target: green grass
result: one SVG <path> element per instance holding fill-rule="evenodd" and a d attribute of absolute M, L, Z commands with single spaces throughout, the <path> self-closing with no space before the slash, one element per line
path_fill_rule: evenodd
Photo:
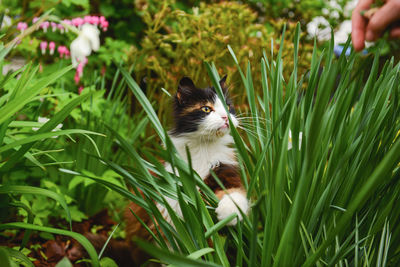
<path fill-rule="evenodd" d="M 232 129 L 243 179 L 252 202 L 251 214 L 240 224 L 234 227 L 225 227 L 226 221 L 221 224 L 216 219 L 214 211 L 217 201 L 215 196 L 185 162 L 177 156 L 151 105 L 135 82 L 126 72 L 122 71 L 128 85 L 142 106 L 149 120 L 165 147 L 148 148 L 132 145 L 116 133 L 117 142 L 134 164 L 128 168 L 107 161 L 108 166 L 125 178 L 136 193 L 141 189 L 144 197 L 139 194 L 135 195 L 123 188 L 98 180 L 102 183 L 144 207 L 158 225 L 158 231 L 154 234 L 155 246 L 138 242 L 141 247 L 163 262 L 177 266 L 316 266 L 334 265 L 343 266 L 398 265 L 400 246 L 399 212 L 396 206 L 399 200 L 399 182 L 400 142 L 397 136 L 400 129 L 400 88 L 399 65 L 394 65 L 393 60 L 385 63 L 384 68 L 378 71 L 379 53 L 375 55 L 372 67 L 367 73 L 353 71 L 359 59 L 354 52 L 348 57 L 341 55 L 339 59 L 334 59 L 332 39 L 329 49 L 318 55 L 315 47 L 309 72 L 299 78 L 297 74 L 297 52 L 299 44 L 299 26 L 295 38 L 294 69 L 289 80 L 285 82 L 282 72 L 285 63 L 280 54 L 274 59 L 265 55 L 261 60 L 262 88 L 254 88 L 249 64 L 244 71 L 240 70 L 251 116 L 244 123 L 246 130 L 239 133 L 236 129 Z M 152 200 L 162 203 L 170 210 L 175 227 L 168 224 L 162 217 Z M 183 218 L 176 216 L 170 209 L 163 196 L 173 197 L 181 203 Z M 222 92 L 218 82 L 220 78 L 214 65 L 206 64 L 210 79 L 221 96 Z M 160 158 L 169 162 L 176 168 L 176 173 L 167 173 L 160 162 Z M 367 81 L 362 80 L 365 74 L 369 75 Z M 288 149 L 288 142 L 292 143 L 292 149 Z M 209 246 L 209 237 L 214 245 Z M 235 61 L 234 51 L 230 50 Z M 201 195 L 196 187 L 202 190 Z"/>

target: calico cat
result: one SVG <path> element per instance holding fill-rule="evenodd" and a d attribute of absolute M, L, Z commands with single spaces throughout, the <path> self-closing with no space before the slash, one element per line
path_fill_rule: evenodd
<path fill-rule="evenodd" d="M 222 102 L 223 100 L 229 108 L 230 117 L 235 127 L 239 124 L 233 107 L 228 95 L 225 76 L 220 82 L 225 96 L 224 100 L 219 99 L 213 86 L 202 89 L 196 87 L 191 79 L 186 77 L 180 80 L 177 92 L 174 97 L 173 102 L 174 125 L 169 135 L 181 158 L 187 161 L 186 147 L 189 148 L 193 168 L 203 180 L 214 192 L 220 201 L 215 211 L 218 219 L 222 220 L 235 212 L 239 221 L 243 219 L 240 210 L 246 215 L 249 211 L 249 201 L 246 196 L 246 191 L 241 181 L 234 149 L 232 147 L 233 139 L 230 133 L 228 115 Z M 125 212 L 127 242 L 118 241 L 107 247 L 104 255 L 114 258 L 120 266 L 138 266 L 147 260 L 148 256 L 128 241 L 135 237 L 148 241 L 152 239 L 151 235 L 141 224 L 132 213 L 131 209 L 153 232 L 156 228 L 146 211 L 135 203 L 131 203 Z M 107 238 L 105 237 L 100 238 L 90 234 L 88 237 L 99 251 Z M 175 212 L 182 217 L 182 213 L 178 201 L 167 197 L 166 199 Z M 167 221 L 172 224 L 171 219 L 165 207 L 161 204 L 157 204 L 158 209 Z M 221 187 L 210 173 L 212 169 L 223 185 L 225 189 Z M 164 165 L 168 171 L 173 172 L 170 164 Z M 236 217 L 228 225 L 235 225 L 237 221 Z M 121 252 L 128 258 L 121 261 Z M 128 256 L 126 251 L 130 251 Z"/>
<path fill-rule="evenodd" d="M 180 80 L 177 92 L 174 98 L 174 127 L 169 133 L 171 139 L 178 152 L 182 159 L 187 160 L 186 147 L 190 148 L 189 149 L 192 161 L 192 167 L 212 190 L 220 200 L 218 206 L 215 211 L 220 221 L 235 212 L 238 216 L 241 221 L 242 216 L 238 208 L 240 208 L 244 214 L 247 214 L 249 207 L 249 202 L 246 197 L 246 192 L 241 182 L 238 169 L 235 153 L 232 147 L 233 139 L 230 134 L 228 116 L 223 104 L 217 95 L 214 87 L 210 87 L 203 89 L 197 88 L 190 78 L 185 77 Z M 226 80 L 226 75 L 220 82 L 220 84 L 225 96 L 224 100 L 229 108 L 230 116 L 234 126 L 238 127 L 238 121 L 235 116 L 235 111 L 227 93 Z M 168 202 L 175 211 L 181 215 L 178 201 L 168 198 Z M 222 189 L 210 173 L 211 168 L 227 190 Z M 158 207 L 164 216 L 170 221 L 168 214 L 165 208 L 159 204 Z M 228 224 L 234 225 L 238 222 L 236 218 Z M 171 166 L 167 163 L 166 170 L 172 171 Z"/>

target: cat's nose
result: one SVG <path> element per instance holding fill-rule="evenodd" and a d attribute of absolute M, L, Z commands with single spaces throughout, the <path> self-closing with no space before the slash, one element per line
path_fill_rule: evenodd
<path fill-rule="evenodd" d="M 225 115 L 221 116 L 221 118 L 226 122 L 228 122 L 228 117 Z"/>

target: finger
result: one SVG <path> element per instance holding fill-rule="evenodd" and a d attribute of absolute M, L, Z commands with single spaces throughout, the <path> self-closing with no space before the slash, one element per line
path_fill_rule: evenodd
<path fill-rule="evenodd" d="M 367 23 L 367 19 L 363 17 L 360 13 L 360 12 L 369 8 L 373 1 L 374 0 L 362 0 L 358 2 L 358 3 L 352 14 L 352 39 L 353 45 L 355 50 L 358 51 L 362 50 L 364 48 L 365 36 L 365 32 Z"/>
<path fill-rule="evenodd" d="M 367 25 L 366 31 L 366 35 L 365 37 L 367 41 L 373 41 L 380 37 L 387 27 L 391 24 L 396 21 L 400 18 L 400 1 L 389 1 L 384 5 L 372 16 Z"/>
<path fill-rule="evenodd" d="M 396 27 L 392 29 L 391 29 L 390 33 L 390 37 L 393 38 L 400 38 L 400 27 Z"/>

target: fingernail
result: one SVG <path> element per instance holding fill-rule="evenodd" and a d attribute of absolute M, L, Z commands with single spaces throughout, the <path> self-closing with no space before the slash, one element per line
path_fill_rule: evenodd
<path fill-rule="evenodd" d="M 374 39 L 374 35 L 372 31 L 367 31 L 366 34 L 366 40 L 369 41 L 373 41 Z"/>

